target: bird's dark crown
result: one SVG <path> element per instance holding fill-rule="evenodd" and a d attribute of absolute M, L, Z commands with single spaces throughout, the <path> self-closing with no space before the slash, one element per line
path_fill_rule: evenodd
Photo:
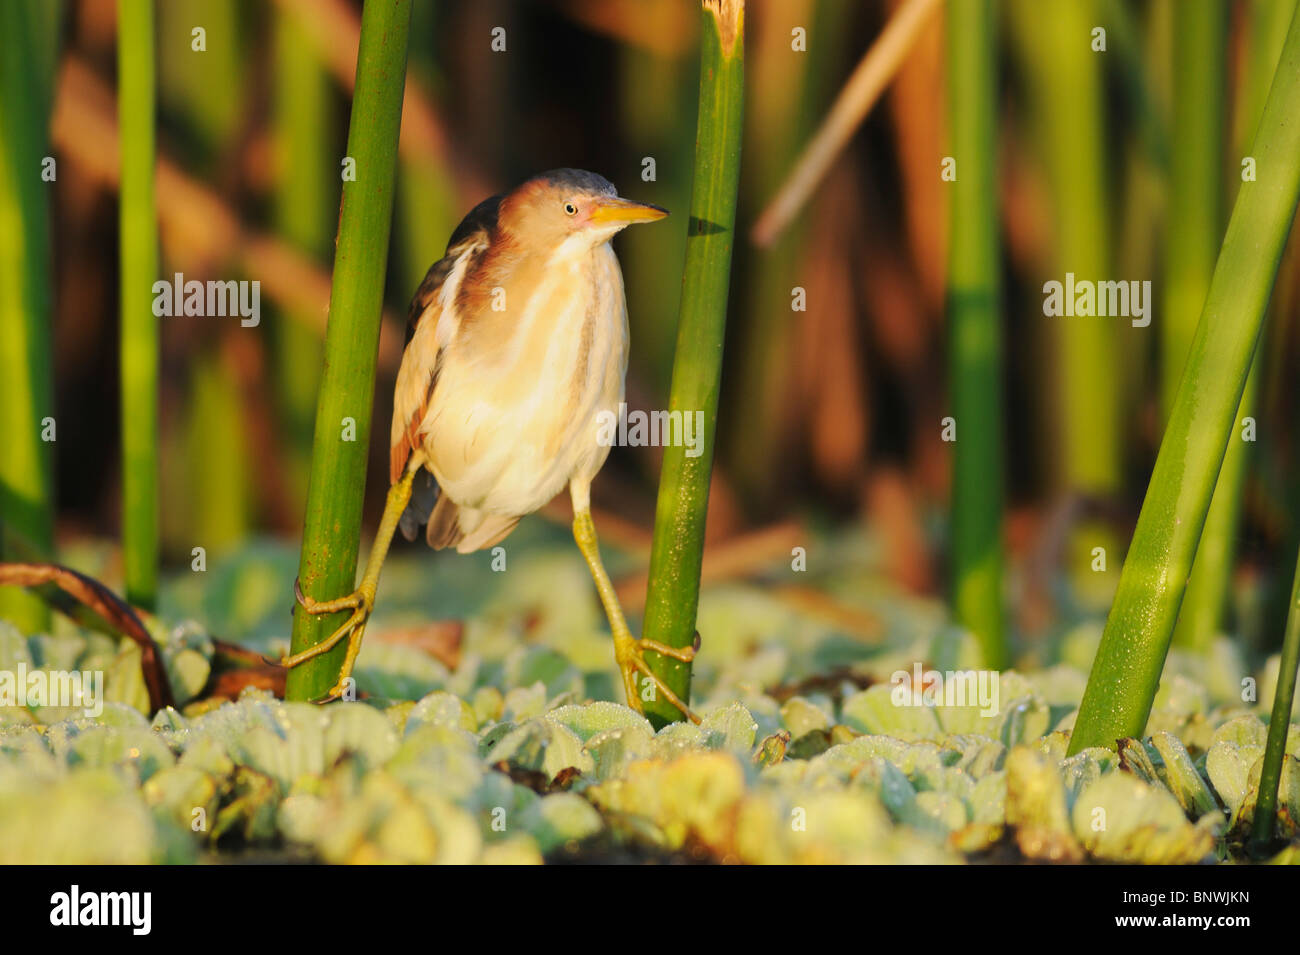
<path fill-rule="evenodd" d="M 533 179 L 544 180 L 554 186 L 572 189 L 579 192 L 609 195 L 617 195 L 617 191 L 613 184 L 598 174 L 581 169 L 561 168 L 540 173 Z"/>

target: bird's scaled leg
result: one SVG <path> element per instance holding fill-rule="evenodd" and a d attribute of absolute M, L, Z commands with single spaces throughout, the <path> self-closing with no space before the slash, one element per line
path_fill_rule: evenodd
<path fill-rule="evenodd" d="M 292 668 L 331 650 L 344 639 L 348 639 L 347 651 L 336 683 L 324 699 L 336 699 L 343 695 L 345 683 L 350 676 L 360 650 L 366 624 L 373 608 L 380 573 L 401 516 L 409 502 L 416 468 L 412 468 L 389 490 L 384 512 L 369 555 L 361 583 L 353 593 L 334 600 L 318 601 L 302 593 L 299 583 L 295 580 L 295 597 L 305 612 L 315 615 L 351 610 L 349 618 L 328 637 L 308 649 L 284 658 L 280 665 Z"/>
<path fill-rule="evenodd" d="M 675 648 L 657 641 L 636 638 L 631 634 L 614 589 L 601 560 L 596 533 L 589 509 L 576 506 L 573 529 L 575 540 L 588 565 L 611 626 L 616 660 L 622 674 L 625 694 L 629 705 L 638 712 L 644 712 L 637 677 L 638 672 L 653 682 L 657 692 L 692 722 L 699 723 L 699 719 L 646 663 L 643 652 L 650 650 L 684 662 L 694 660 L 695 647 Z"/>

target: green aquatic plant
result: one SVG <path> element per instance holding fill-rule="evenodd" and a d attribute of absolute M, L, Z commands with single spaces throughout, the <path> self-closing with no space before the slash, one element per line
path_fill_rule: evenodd
<path fill-rule="evenodd" d="M 1251 152 L 1258 169 L 1257 181 L 1241 185 L 1121 576 L 1070 743 L 1072 754 L 1091 746 L 1115 746 L 1118 739 L 1142 735 L 1157 690 L 1192 563 L 1237 412 L 1300 191 L 1300 125 L 1292 120 L 1300 109 L 1300 17 L 1293 17 Z"/>
<path fill-rule="evenodd" d="M 298 574 L 303 593 L 320 599 L 353 589 L 358 554 L 385 274 L 387 263 L 411 8 L 408 0 L 370 0 L 364 8 L 346 156 L 355 163 L 356 177 L 345 177 L 334 264 L 324 363 L 317 406 L 306 517 Z M 285 692 L 290 699 L 315 699 L 326 695 L 337 680 L 347 647 L 341 645 L 290 671 Z M 291 651 L 296 654 L 313 646 L 339 626 L 339 614 L 309 615 L 298 606 L 295 611 Z"/>
<path fill-rule="evenodd" d="M 1002 478 L 1003 435 L 1000 258 L 996 205 L 996 28 L 992 0 L 951 5 L 947 18 L 949 113 L 953 155 L 961 172 L 950 185 L 950 241 L 947 299 L 951 401 L 959 432 L 954 448 L 952 487 L 952 590 L 955 617 L 978 638 L 987 668 L 1000 669 L 1010 664 L 1003 613 Z"/>
<path fill-rule="evenodd" d="M 1229 443 L 1200 540 L 1174 637 L 1175 645 L 1205 650 L 1219 633 L 1229 602 L 1243 496 L 1253 443 L 1239 433 Z M 1295 3 L 1291 0 L 1251 4 L 1248 50 L 1234 106 L 1233 156 L 1245 156 L 1249 151 Z M 1224 167 L 1216 162 L 1195 177 L 1201 184 L 1186 183 L 1180 191 L 1185 199 L 1174 204 L 1170 226 L 1171 250 L 1185 247 L 1189 240 L 1177 238 L 1182 228 L 1204 233 L 1210 221 L 1203 209 L 1218 204 L 1203 198 L 1217 195 Z M 1265 350 L 1259 347 L 1244 389 L 1236 418 L 1238 428 L 1244 427 L 1245 418 L 1253 417 Z M 1179 69 L 1194 76 L 1221 69 L 1222 63 L 1205 62 L 1195 53 Z M 1193 307 L 1199 309 L 1213 263 L 1213 244 L 1199 285 L 1201 298 Z M 1201 101 L 1211 110 L 1221 109 L 1218 90 L 1206 90 Z M 1188 10 L 1195 21 L 1210 11 L 1216 25 L 1223 17 L 1209 5 Z M 1208 42 L 1223 46 L 1221 37 L 1197 39 L 1198 46 Z M 1175 169 L 1204 163 L 1183 159 L 1175 163 Z M 1195 126 L 1207 121 L 1186 116 L 1183 122 Z M 1240 168 L 1234 165 L 1229 170 L 1231 178 L 1240 180 Z M 1199 210 L 1189 213 L 1179 211 L 1185 203 Z M 1202 143 L 1201 147 L 1218 156 L 1219 150 Z M 1172 389 L 1177 382 L 1166 377 L 1164 381 Z M 1222 227 L 1214 230 L 1216 244 Z"/>
<path fill-rule="evenodd" d="M 301 42 L 299 14 L 282 6 L 275 10 L 272 118 L 276 151 L 277 185 L 273 213 L 279 232 L 296 247 L 320 261 L 328 254 L 336 167 L 329 144 L 333 141 L 334 124 L 330 121 L 334 102 L 333 89 L 321 57 L 313 45 Z M 305 504 L 309 476 L 313 421 L 321 371 L 322 340 L 304 315 L 295 320 L 274 322 L 269 329 L 274 384 L 285 441 L 282 447 L 295 507 Z"/>
<path fill-rule="evenodd" d="M 46 133 L 53 73 L 51 38 L 57 36 L 57 5 L 16 2 L 0 6 L 0 379 L 5 385 L 4 401 L 0 401 L 0 434 L 4 434 L 4 450 L 0 457 L 0 560 L 31 560 L 51 557 L 54 541 L 53 458 L 54 414 L 49 199 Z M 16 589 L 0 588 L 0 616 L 37 631 L 49 625 L 49 613 L 37 597 Z"/>
<path fill-rule="evenodd" d="M 123 503 L 122 529 L 127 602 L 152 610 L 157 597 L 159 552 L 159 317 L 153 312 L 152 291 L 159 269 L 158 236 L 154 182 L 155 146 L 155 25 L 153 0 L 123 0 L 118 9 L 119 126 L 121 131 L 120 246 L 122 487 Z"/>
<path fill-rule="evenodd" d="M 1040 141 L 1053 214 L 1055 245 L 1051 279 L 1065 283 L 1069 274 L 1086 281 L 1098 281 L 1110 273 L 1113 261 L 1109 192 L 1105 149 L 1107 105 L 1103 87 L 1103 56 L 1093 49 L 1095 28 L 1104 10 L 1099 0 L 1075 0 L 1050 9 L 1032 0 L 1016 0 L 1008 4 L 1014 46 L 1023 62 L 1034 133 Z M 1050 329 L 1051 371 L 1040 383 L 1044 389 L 1057 389 L 1057 420 L 1050 431 L 1059 436 L 1057 482 L 1066 493 L 1091 502 L 1111 500 L 1121 489 L 1123 473 L 1122 384 L 1098 388 L 1098 382 L 1113 382 L 1118 364 L 1118 329 L 1114 321 L 1097 319 L 1067 320 Z M 1103 546 L 1108 554 L 1120 550 L 1120 542 L 1109 528 L 1090 520 L 1077 526 L 1068 541 L 1069 569 L 1078 591 L 1099 596 L 1113 583 L 1113 571 L 1096 575 L 1091 568 L 1093 548 Z"/>
<path fill-rule="evenodd" d="M 669 403 L 670 412 L 701 413 L 703 425 L 699 448 L 692 450 L 680 445 L 665 447 L 655 519 L 643 637 L 678 648 L 694 644 L 705 530 L 716 429 L 740 164 L 744 87 L 744 5 L 742 0 L 704 0 L 702 7 L 701 69 L 695 164 L 677 341 Z M 646 660 L 673 693 L 688 701 L 691 664 L 650 651 Z M 666 700 L 646 701 L 646 714 L 659 723 L 680 718 L 680 713 Z"/>
<path fill-rule="evenodd" d="M 1297 677 L 1297 669 L 1300 665 L 1300 562 L 1299 560 L 1292 588 L 1290 609 L 1279 664 L 1278 679 L 1271 712 L 1258 789 L 1258 796 L 1252 830 L 1252 839 L 1257 845 L 1266 846 L 1273 839 L 1279 789 L 1285 763 L 1289 758 L 1293 771 L 1297 764 L 1297 757 L 1287 755 L 1286 750 Z M 1295 793 L 1292 797 L 1300 797 L 1300 793 Z"/>

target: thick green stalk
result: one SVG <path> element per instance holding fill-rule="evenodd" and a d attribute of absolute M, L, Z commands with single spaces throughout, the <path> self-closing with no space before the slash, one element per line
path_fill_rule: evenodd
<path fill-rule="evenodd" d="M 277 229 L 289 242 L 312 257 L 323 260 L 327 253 L 334 197 L 339 187 L 337 158 L 333 155 L 330 117 L 334 101 L 332 85 L 317 49 L 304 41 L 296 12 L 280 6 L 275 11 L 273 125 L 275 132 L 277 180 L 274 213 Z M 285 438 L 285 459 L 295 507 L 305 505 L 309 471 L 315 406 L 319 388 L 323 342 L 308 322 L 279 315 L 269 328 L 276 394 Z"/>
<path fill-rule="evenodd" d="M 1192 0 L 1184 4 L 1175 20 L 1173 145 L 1165 275 L 1165 308 L 1161 331 L 1161 410 L 1166 418 L 1174 402 L 1189 347 L 1210 280 L 1221 235 L 1225 93 L 1226 5 L 1220 0 Z M 1237 495 L 1244 470 L 1244 456 L 1230 453 L 1225 459 L 1214 500 L 1201 537 L 1174 637 L 1175 644 L 1204 649 L 1219 630 L 1234 549 L 1231 535 L 1236 531 Z"/>
<path fill-rule="evenodd" d="M 187 529 L 193 540 L 204 545 L 209 557 L 223 555 L 235 549 L 247 536 L 254 504 L 247 479 L 250 472 L 248 448 L 240 414 L 240 395 L 230 367 L 219 349 L 196 356 L 191 367 L 188 407 L 188 428 L 180 444 L 184 451 L 187 496 L 196 504 L 187 517 Z"/>
<path fill-rule="evenodd" d="M 1294 698 L 1298 667 L 1300 667 L 1300 558 L 1298 560 L 1291 593 L 1291 600 L 1280 660 L 1277 686 L 1272 707 L 1252 829 L 1252 842 L 1265 846 L 1273 838 L 1278 792 Z"/>
<path fill-rule="evenodd" d="M 239 0 L 168 0 L 157 7 L 157 91 L 160 113 L 168 117 L 192 162 L 219 183 L 229 183 L 230 149 L 240 141 L 248 72 L 243 66 L 250 44 L 241 43 Z M 191 475 L 186 481 L 186 506 L 176 514 L 163 513 L 160 548 L 185 553 L 199 543 L 215 556 L 250 533 L 252 482 L 241 468 L 242 455 L 216 436 L 242 434 L 246 424 L 239 401 L 212 400 L 217 393 L 238 393 L 235 363 L 209 357 L 198 361 L 190 383 L 192 398 L 181 407 L 175 429 L 160 436 L 164 467 L 172 466 L 170 447 L 185 445 L 184 462 Z M 220 351 L 219 333 L 207 335 L 199 347 L 210 356 Z M 301 356 L 301 367 L 319 367 L 319 356 Z M 202 52 L 196 50 L 195 29 L 202 29 Z M 278 370 L 272 381 L 282 382 Z M 164 488 L 171 475 L 164 472 Z"/>
<path fill-rule="evenodd" d="M 244 40 L 253 30 L 252 22 L 241 22 L 240 0 L 166 0 L 158 5 L 158 93 L 163 111 L 181 128 L 174 133 L 193 147 L 192 156 L 219 180 L 224 178 L 222 167 L 230 158 L 226 150 L 238 140 L 238 126 L 244 113 L 245 91 L 249 74 L 244 61 L 254 45 Z M 202 28 L 203 33 L 196 37 L 193 30 Z M 194 49 L 201 43 L 202 51 Z"/>
<path fill-rule="evenodd" d="M 387 263 L 410 18 L 410 0 L 367 0 L 364 8 L 346 155 L 355 161 L 355 181 L 344 180 L 325 346 L 325 360 L 318 402 L 299 578 L 304 594 L 319 600 L 331 599 L 352 591 L 355 582 L 385 275 Z M 337 680 L 346 649 L 344 643 L 289 672 L 286 697 L 299 700 L 323 697 Z M 347 615 L 312 616 L 296 606 L 291 647 L 293 654 L 310 648 L 340 625 Z"/>
<path fill-rule="evenodd" d="M 1293 120 L 1300 111 L 1300 17 L 1293 17 L 1252 151 L 1258 167 L 1258 181 L 1243 184 L 1237 198 L 1109 616 L 1070 741 L 1071 754 L 1089 746 L 1114 746 L 1117 739 L 1142 735 L 1155 695 L 1194 555 L 1229 440 L 1300 191 L 1300 124 Z"/>
<path fill-rule="evenodd" d="M 699 112 L 688 236 L 669 409 L 687 415 L 701 413 L 703 424 L 699 454 L 690 457 L 683 445 L 665 447 L 656 512 L 644 628 L 645 637 L 680 648 L 694 642 L 706 518 L 713 457 L 740 164 L 744 85 L 743 0 L 703 0 Z M 652 668 L 680 698 L 689 699 L 690 665 L 652 653 L 647 656 Z M 681 716 L 665 699 L 645 703 L 646 715 L 660 725 Z"/>
<path fill-rule="evenodd" d="M 1104 140 L 1103 104 L 1099 58 L 1083 41 L 1092 26 L 1091 3 L 1083 0 L 1040 12 L 1049 48 L 1060 57 L 1044 71 L 1059 78 L 1049 80 L 1047 110 L 1048 144 L 1060 239 L 1057 258 L 1060 272 L 1097 280 L 1109 274 L 1109 229 L 1102 144 Z M 1106 496 L 1121 484 L 1118 396 L 1114 387 L 1099 387 L 1099 382 L 1108 381 L 1115 357 L 1115 321 L 1077 319 L 1065 321 L 1059 348 L 1066 478 L 1071 490 Z M 1064 282 L 1064 273 L 1053 277 Z"/>
<path fill-rule="evenodd" d="M 950 244 L 947 298 L 951 395 L 957 426 L 953 468 L 952 517 L 953 602 L 958 621 L 973 634 L 980 645 L 986 668 L 1001 669 L 1010 663 L 1003 615 L 1001 518 L 1003 493 L 1001 376 L 1000 263 L 996 202 L 996 29 L 992 0 L 966 0 L 949 6 L 946 19 L 951 153 L 957 161 L 957 178 L 950 185 Z"/>
<path fill-rule="evenodd" d="M 1024 61 L 1051 189 L 1056 242 L 1052 279 L 1064 283 L 1069 272 L 1079 280 L 1096 282 L 1112 278 L 1111 236 L 1108 212 L 1115 200 L 1107 187 L 1105 112 L 1102 69 L 1109 55 L 1092 50 L 1091 32 L 1100 24 L 1101 5 L 1095 0 L 1077 0 L 1047 5 L 1035 0 L 1018 0 L 1009 5 L 1018 49 Z M 1121 383 L 1116 382 L 1118 319 L 1097 317 L 1052 318 L 1056 357 L 1048 384 L 1058 389 L 1056 433 L 1059 437 L 1060 480 L 1066 492 L 1092 502 L 1114 499 L 1122 485 Z M 1109 599 L 1114 582 L 1113 569 L 1104 575 L 1091 572 L 1093 549 L 1101 545 L 1110 556 L 1119 552 L 1120 542 L 1109 528 L 1092 522 L 1076 527 L 1069 542 L 1069 567 L 1076 589 L 1091 600 Z"/>
<path fill-rule="evenodd" d="M 1227 10 L 1223 0 L 1183 0 L 1174 19 L 1174 82 L 1169 214 L 1166 246 L 1164 322 L 1158 323 L 1161 331 L 1161 414 L 1166 419 L 1175 400 L 1181 375 L 1208 287 L 1222 235 L 1223 155 L 1225 116 L 1225 59 Z"/>
<path fill-rule="evenodd" d="M 1174 644 L 1204 650 L 1219 632 L 1228 603 L 1246 470 L 1253 445 L 1242 436 L 1243 419 L 1254 415 L 1261 361 L 1257 354 L 1237 412 L 1237 428 L 1227 449 L 1196 556 L 1174 636 Z M 1270 0 L 1252 7 L 1248 50 L 1235 109 L 1234 156 L 1243 157 L 1252 142 L 1289 21 L 1295 9 L 1295 0 Z M 1171 242 L 1177 242 L 1178 216 L 1175 211 L 1171 224 Z M 1240 183 L 1241 167 L 1235 162 L 1230 165 L 1229 174 Z M 1199 207 L 1200 201 L 1187 192 L 1186 199 Z M 1218 83 L 1210 101 L 1220 96 Z M 1207 173 L 1221 174 L 1218 165 Z M 1194 71 L 1201 67 L 1195 63 L 1187 69 Z M 1204 271 L 1208 283 L 1209 266 Z"/>
<path fill-rule="evenodd" d="M 159 467 L 158 436 L 159 318 L 153 314 L 152 284 L 159 279 L 158 238 L 154 188 L 154 161 L 155 81 L 153 0 L 121 0 L 118 7 L 118 99 L 121 152 L 120 216 L 121 404 L 123 499 L 123 544 L 127 602 L 152 611 L 156 601 L 159 551 L 158 484 Z"/>
<path fill-rule="evenodd" d="M 47 7 L 29 0 L 0 4 L 0 381 L 5 386 L 0 404 L 0 432 L 5 438 L 0 457 L 0 560 L 49 559 L 53 550 L 53 445 L 42 437 L 55 413 L 52 380 L 49 197 L 54 184 L 42 179 L 44 157 L 48 154 L 46 133 L 51 87 L 45 33 L 57 33 Z M 0 588 L 0 615 L 28 633 L 46 631 L 51 617 L 39 596 L 16 588 Z"/>

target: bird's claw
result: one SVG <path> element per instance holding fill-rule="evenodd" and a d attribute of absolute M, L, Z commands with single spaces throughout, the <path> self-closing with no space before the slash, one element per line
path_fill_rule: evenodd
<path fill-rule="evenodd" d="M 279 665 L 291 669 L 330 651 L 342 641 L 347 640 L 347 653 L 339 672 L 338 680 L 326 695 L 312 701 L 318 703 L 324 703 L 339 699 L 349 699 L 347 684 L 358 654 L 368 619 L 373 607 L 373 592 L 364 587 L 353 593 L 334 601 L 318 602 L 302 594 L 300 586 L 295 580 L 295 597 L 306 612 L 314 614 L 328 613 L 348 610 L 352 611 L 346 621 L 323 640 L 295 654 L 287 655 L 279 661 Z"/>
<path fill-rule="evenodd" d="M 701 720 L 666 684 L 651 668 L 645 659 L 644 652 L 648 650 L 688 663 L 693 660 L 697 647 L 675 648 L 654 640 L 633 638 L 629 633 L 620 638 L 616 638 L 616 659 L 624 677 L 625 691 L 630 706 L 644 716 L 643 700 L 638 688 L 638 672 L 653 684 L 655 697 L 660 695 L 692 723 L 699 724 Z"/>
<path fill-rule="evenodd" d="M 365 592 L 358 590 L 338 599 L 326 601 L 319 601 L 307 595 L 302 591 L 299 578 L 295 577 L 294 584 L 294 593 L 297 604 L 302 607 L 305 612 L 315 615 L 322 615 L 346 610 L 363 611 L 368 614 L 371 608 L 370 601 Z"/>

